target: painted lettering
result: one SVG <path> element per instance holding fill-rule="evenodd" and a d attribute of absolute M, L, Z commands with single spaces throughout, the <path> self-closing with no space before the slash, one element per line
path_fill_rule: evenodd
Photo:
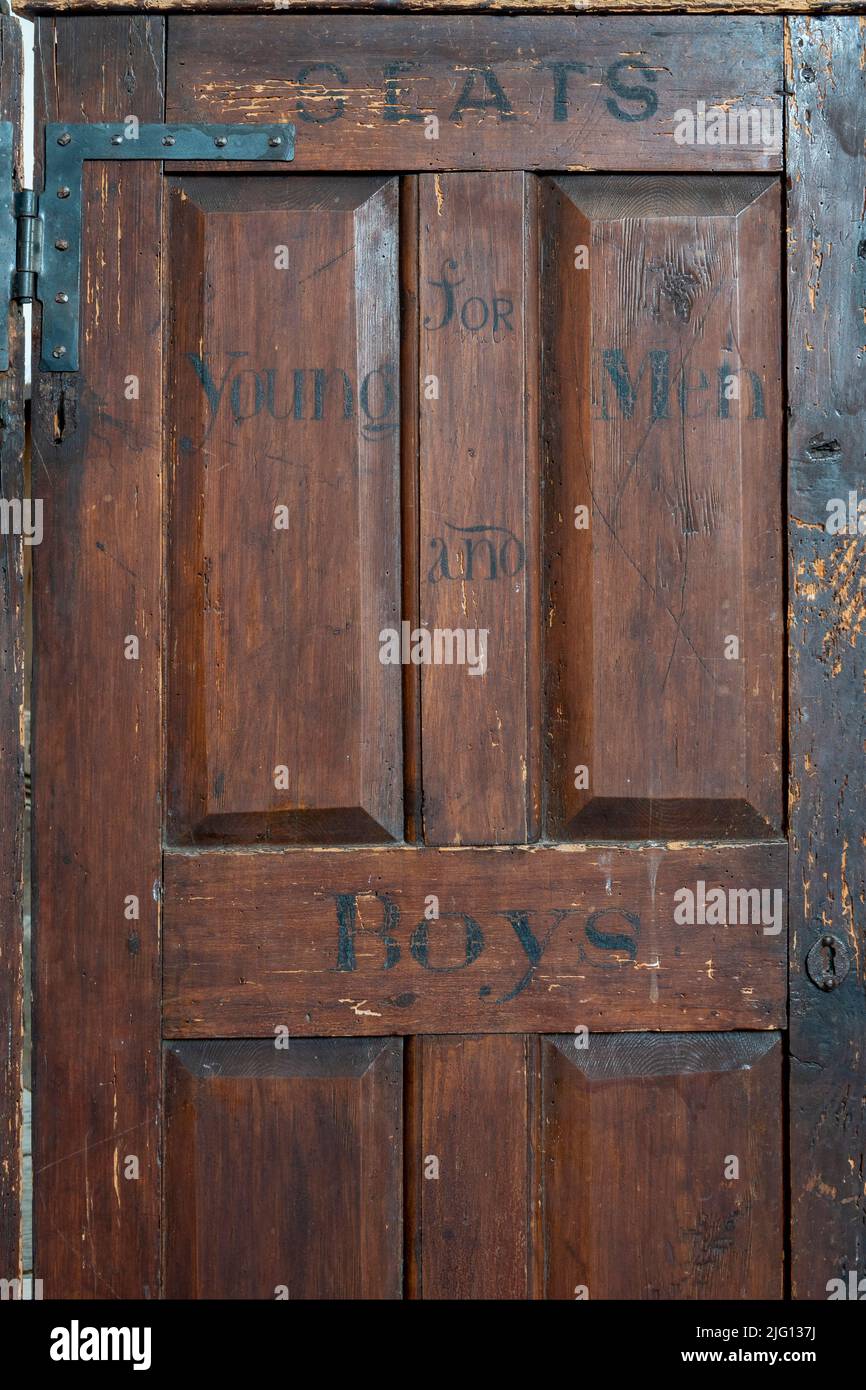
<path fill-rule="evenodd" d="M 566 58 L 527 62 L 525 77 L 534 85 L 523 115 L 518 113 L 508 92 L 506 75 L 493 63 L 425 64 L 421 60 L 407 58 L 388 61 L 381 70 L 381 80 L 367 69 L 353 79 L 341 65 L 325 60 L 306 64 L 297 71 L 294 84 L 299 89 L 295 107 L 299 121 L 323 126 L 342 119 L 348 114 L 349 92 L 365 94 L 365 119 L 372 115 L 387 123 L 425 123 L 441 118 L 461 127 L 467 114 L 476 113 L 481 120 L 489 113 L 495 120 L 534 123 L 546 118 L 541 89 L 535 90 L 533 71 L 540 71 L 550 80 L 552 91 L 551 111 L 553 123 L 564 124 L 596 93 L 591 64 Z M 641 59 L 628 57 L 613 62 L 604 73 L 603 84 L 610 94 L 605 101 L 606 112 L 617 121 L 636 122 L 649 120 L 658 111 L 657 69 Z M 425 105 L 413 104 L 412 87 L 417 82 L 423 86 Z M 442 106 L 437 115 L 430 97 L 431 82 L 441 93 Z M 588 78 L 583 84 L 583 103 L 575 99 L 573 77 Z M 374 89 L 381 85 L 381 98 Z M 459 82 L 459 94 L 452 98 Z"/>
<path fill-rule="evenodd" d="M 305 66 L 297 74 L 297 84 L 305 90 L 305 99 L 299 99 L 296 105 L 297 116 L 301 121 L 318 124 L 327 124 L 341 118 L 345 111 L 345 98 L 339 93 L 330 91 L 322 85 L 310 83 L 310 78 L 314 73 L 323 72 L 332 76 L 343 86 L 348 85 L 349 79 L 344 70 L 337 65 L 329 62 L 320 62 Z M 317 105 L 313 106 L 307 103 L 326 101 L 332 103 L 331 109 L 322 109 Z"/>
<path fill-rule="evenodd" d="M 483 112 L 492 108 L 498 112 L 500 120 L 515 120 L 515 113 L 492 67 L 487 66 L 471 67 L 466 74 L 462 90 L 449 117 L 450 121 L 461 125 L 464 111 L 473 110 Z M 482 90 L 476 94 L 476 85 L 480 80 Z"/>
<path fill-rule="evenodd" d="M 335 972 L 356 973 L 359 969 L 357 945 L 359 934 L 381 942 L 378 965 L 371 968 L 388 972 L 401 960 L 401 911 L 393 896 L 386 892 L 345 892 L 333 893 L 337 927 Z M 425 914 L 411 929 L 408 941 L 409 957 L 424 971 L 434 974 L 450 974 L 474 967 L 491 943 L 492 929 L 483 927 L 477 916 L 462 910 L 441 911 L 436 915 Z M 491 912 L 491 917 L 508 923 L 528 964 L 508 991 L 493 999 L 491 985 L 479 984 L 478 997 L 496 1005 L 508 1003 L 530 987 L 549 946 L 561 923 L 578 911 L 574 906 L 550 908 L 546 916 L 546 927 L 535 925 L 532 912 L 525 908 L 507 908 Z M 588 913 L 583 928 L 584 942 L 576 947 L 577 960 L 616 969 L 623 961 L 610 958 L 615 952 L 635 961 L 641 924 L 639 914 L 624 909 L 604 908 Z M 364 950 L 361 969 L 370 969 L 370 951 Z M 588 949 L 603 953 L 601 960 L 594 960 Z"/>
<path fill-rule="evenodd" d="M 211 366 L 213 354 L 185 354 L 207 399 L 208 423 L 201 444 L 207 440 L 217 419 L 226 415 L 230 424 L 236 428 L 264 413 L 279 421 L 352 421 L 359 415 L 363 437 L 373 439 L 399 428 L 399 408 L 397 370 L 390 362 L 373 368 L 356 383 L 350 372 L 338 367 L 261 367 L 250 365 L 237 368 L 236 363 L 251 356 L 248 352 L 230 351 L 224 354 L 229 364 L 219 371 Z M 200 446 L 185 436 L 180 445 L 186 452 Z"/>
<path fill-rule="evenodd" d="M 479 578 L 494 582 L 500 577 L 515 578 L 525 567 L 525 548 L 523 542 L 507 527 L 484 524 L 458 526 L 446 521 L 445 528 L 459 538 L 453 560 L 445 536 L 435 536 L 430 539 L 430 546 L 434 552 L 434 560 L 428 571 L 428 581 L 432 583 L 454 579 L 469 581 Z M 476 556 L 478 561 L 478 573 L 476 573 Z"/>
<path fill-rule="evenodd" d="M 606 75 L 606 83 L 614 93 L 629 102 L 641 103 L 641 108 L 636 111 L 624 110 L 614 98 L 606 98 L 606 106 L 611 115 L 621 121 L 634 122 L 647 119 L 654 115 L 658 108 L 658 94 L 646 85 L 629 85 L 620 81 L 620 74 L 627 71 L 638 71 L 644 74 L 648 82 L 656 83 L 656 73 L 650 66 L 641 60 L 628 58 L 617 61 L 608 68 Z"/>
<path fill-rule="evenodd" d="M 465 276 L 457 279 L 451 277 L 448 272 L 456 272 L 459 264 L 453 259 L 449 258 L 443 261 L 440 280 L 427 279 L 428 286 L 441 292 L 442 300 L 439 310 L 439 321 L 435 323 L 433 315 L 426 314 L 422 325 L 429 331 L 434 332 L 447 327 L 454 322 L 470 333 L 479 332 L 490 324 L 494 342 L 498 340 L 497 335 L 501 332 L 515 332 L 512 317 L 515 308 L 512 296 L 497 292 L 490 296 L 469 295 L 458 299 L 454 291 L 465 283 Z"/>
<path fill-rule="evenodd" d="M 724 421 L 739 418 L 754 422 L 766 419 L 764 390 L 761 375 L 747 367 L 737 368 L 724 360 L 714 368 L 683 364 L 666 348 L 649 347 L 639 359 L 619 346 L 593 350 L 592 398 L 595 420 L 647 418 L 653 423 L 671 419 L 674 412 L 682 419 L 694 419 L 709 416 Z M 748 410 L 742 411 L 738 383 L 741 375 L 748 384 Z"/>

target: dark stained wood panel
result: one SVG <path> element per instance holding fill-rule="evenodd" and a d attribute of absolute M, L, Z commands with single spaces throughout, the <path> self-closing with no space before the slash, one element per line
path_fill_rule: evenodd
<path fill-rule="evenodd" d="M 863 695 L 866 628 L 866 517 L 850 517 L 850 497 L 864 509 L 866 387 L 863 362 L 866 249 L 863 222 L 863 133 L 866 102 L 862 18 L 789 22 L 788 196 L 789 544 L 790 583 L 791 1055 L 792 1287 L 795 1299 L 826 1299 L 829 1280 L 865 1275 L 864 1178 L 866 1171 L 866 861 L 866 703 Z M 844 531 L 830 530 L 835 501 L 845 510 Z M 840 983 L 829 991 L 817 987 L 826 966 Z"/>
<path fill-rule="evenodd" d="M 420 425 L 419 429 L 421 630 L 431 635 L 434 661 L 421 665 L 421 717 L 424 837 L 430 844 L 526 842 L 537 834 L 539 788 L 535 745 L 539 713 L 534 681 L 538 669 L 537 498 L 539 492 L 535 378 L 537 285 L 534 184 L 521 173 L 460 173 L 423 176 L 419 181 Z"/>
<path fill-rule="evenodd" d="M 770 179 L 597 176 L 544 182 L 543 399 L 546 469 L 545 507 L 548 830 L 555 836 L 695 837 L 767 835 L 782 824 L 783 574 L 781 552 L 781 350 L 779 185 Z"/>
<path fill-rule="evenodd" d="M 45 1298 L 154 1298 L 159 1294 L 160 951 L 159 932 L 161 793 L 161 495 L 163 390 L 159 252 L 162 178 L 158 164 L 87 165 L 83 193 L 83 315 L 79 374 L 37 374 L 33 388 L 33 470 L 50 524 L 33 557 L 35 594 L 33 774 L 34 796 L 34 1241 Z M 139 17 L 41 20 L 37 28 L 37 121 L 122 120 L 129 112 L 132 95 L 141 121 L 161 121 L 163 20 Z M 136 376 L 137 394 L 126 389 Z"/>
<path fill-rule="evenodd" d="M 407 1171 L 414 1189 L 415 1223 L 410 1233 L 411 1253 L 410 1293 L 422 1299 L 526 1299 L 531 1293 L 531 1226 L 535 1177 L 533 1123 L 537 1056 L 535 1039 L 522 1036 L 489 1035 L 461 1037 L 423 1037 L 412 1042 L 412 1092 L 417 1110 L 414 1128 L 407 1127 Z"/>
<path fill-rule="evenodd" d="M 165 856 L 164 945 L 165 1029 L 168 1036 L 268 1036 L 281 1021 L 298 1035 L 559 1031 L 581 1024 L 595 1028 L 712 1029 L 779 1026 L 785 1015 L 784 887 L 787 871 L 786 845 L 778 843 L 732 846 L 423 850 L 396 847 L 378 850 L 178 853 Z M 768 924 L 700 925 L 699 883 L 722 891 L 725 918 L 748 916 L 746 900 L 731 899 L 731 891 L 766 889 L 767 899 L 750 898 L 751 910 L 766 906 Z M 686 887 L 694 894 L 695 925 L 675 923 L 674 894 Z M 777 931 L 770 918 L 775 901 L 781 907 Z"/>
<path fill-rule="evenodd" d="M 323 843 L 402 839 L 401 668 L 380 662 L 380 632 L 400 623 L 398 192 L 396 179 L 204 178 L 173 180 L 170 207 L 172 349 L 169 380 L 173 469 L 167 551 L 170 558 L 169 732 L 170 832 L 175 839 L 263 839 Z"/>
<path fill-rule="evenodd" d="M 11 1280 L 20 1274 L 22 1214 L 21 1205 L 21 1095 L 24 1036 L 23 987 L 24 717 L 24 539 L 13 527 L 0 537 L 0 1021 L 0 1276 Z M 13 504 L 24 499 L 24 333 L 20 307 L 8 313 L 10 366 L 0 377 L 0 497 Z M 22 54 L 19 28 L 10 17 L 0 17 L 0 119 L 18 122 L 20 115 Z M 28 516 L 31 526 L 40 520 L 35 507 Z M 19 139 L 16 135 L 14 161 L 19 169 Z M 22 507 L 21 521 L 28 520 Z"/>
<path fill-rule="evenodd" d="M 402 1043 L 398 1040 L 285 1040 L 286 1048 L 264 1041 L 185 1043 L 166 1049 L 166 1296 L 171 1298 L 268 1299 L 395 1299 L 402 1294 Z"/>
<path fill-rule="evenodd" d="M 740 17 L 703 21 L 681 16 L 645 20 L 638 17 L 381 17 L 374 26 L 364 17 L 237 16 L 203 27 L 193 17 L 177 17 L 169 27 L 168 120 L 294 121 L 298 124 L 297 170 L 578 169 L 766 170 L 780 167 L 781 24 L 777 20 Z M 700 100 L 710 109 L 776 112 L 776 148 L 759 143 L 687 144 L 675 140 L 676 112 L 696 108 Z M 438 128 L 425 124 L 425 116 L 436 117 Z"/>
<path fill-rule="evenodd" d="M 568 1299 L 779 1299 L 782 1294 L 783 1252 L 782 1103 L 781 1041 L 778 1034 L 591 1035 L 584 1049 L 573 1036 L 542 1039 L 542 1219 L 546 1297 Z"/>

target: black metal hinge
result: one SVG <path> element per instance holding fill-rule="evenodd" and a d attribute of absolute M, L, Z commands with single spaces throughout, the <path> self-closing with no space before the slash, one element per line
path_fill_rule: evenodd
<path fill-rule="evenodd" d="M 88 160 L 139 160 L 199 162 L 291 161 L 294 156 L 294 126 L 286 123 L 263 125 L 179 125 L 141 124 L 131 118 L 124 122 L 91 124 L 47 124 L 45 131 L 45 186 L 41 195 L 27 188 L 13 193 L 13 125 L 0 121 L 0 270 L 6 277 L 10 301 L 26 303 L 37 299 L 42 305 L 41 369 L 47 371 L 77 371 L 79 342 L 83 163 Z M 3 311 L 0 324 L 0 372 L 8 369 L 8 315 Z"/>

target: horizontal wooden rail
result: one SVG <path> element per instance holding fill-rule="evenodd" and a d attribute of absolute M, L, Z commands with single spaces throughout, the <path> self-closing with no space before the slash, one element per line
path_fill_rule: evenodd
<path fill-rule="evenodd" d="M 380 849 L 168 852 L 165 861 L 164 948 L 166 1036 L 274 1036 L 276 1029 L 311 1036 L 534 1031 L 775 1028 L 785 1025 L 785 890 L 788 846 L 781 841 L 722 845 L 631 845 L 442 849 L 384 847 Z"/>

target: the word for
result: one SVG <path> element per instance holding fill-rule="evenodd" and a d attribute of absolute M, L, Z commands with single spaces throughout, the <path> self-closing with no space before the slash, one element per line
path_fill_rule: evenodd
<path fill-rule="evenodd" d="M 674 892 L 674 921 L 681 925 L 763 925 L 764 935 L 776 935 L 781 931 L 783 915 L 781 889 L 729 889 L 727 893 L 720 887 L 707 890 L 705 881 L 697 881 L 696 891 L 683 887 Z"/>
<path fill-rule="evenodd" d="M 456 280 L 449 277 L 448 270 L 457 272 L 458 264 L 454 259 L 446 259 L 442 264 L 441 280 L 427 280 L 429 286 L 441 292 L 442 298 L 437 323 L 432 315 L 425 315 L 424 326 L 429 331 L 437 331 L 446 327 L 455 320 L 456 313 L 458 322 L 466 331 L 474 333 L 484 329 L 490 323 L 494 341 L 498 332 L 515 332 L 511 318 L 514 311 L 513 297 L 497 293 L 487 298 L 475 295 L 457 298 L 454 291 L 465 282 L 465 277 Z"/>
<path fill-rule="evenodd" d="M 399 634 L 395 628 L 384 628 L 379 634 L 380 649 L 379 659 L 382 664 L 447 665 L 467 666 L 469 675 L 485 675 L 487 668 L 487 645 L 488 629 L 431 629 L 424 627 L 413 629 L 408 621 L 402 621 Z"/>

